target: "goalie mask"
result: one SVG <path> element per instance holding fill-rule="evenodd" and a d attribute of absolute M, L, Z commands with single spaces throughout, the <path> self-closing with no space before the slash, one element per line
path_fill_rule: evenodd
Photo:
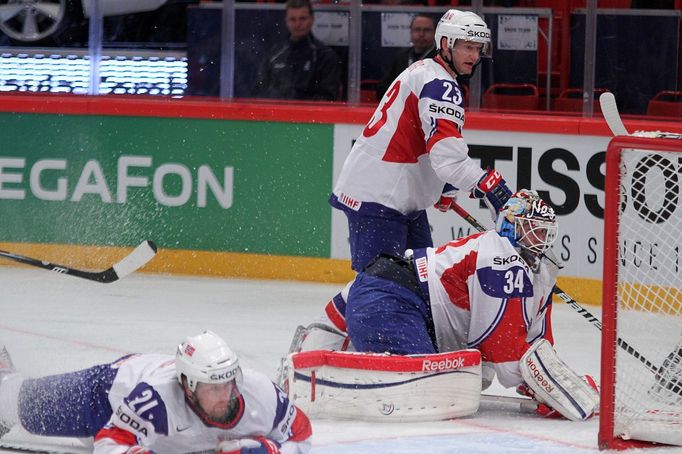
<path fill-rule="evenodd" d="M 543 201 L 536 191 L 522 189 L 516 193 L 508 200 L 500 211 L 496 226 L 497 232 L 502 236 L 508 238 L 514 247 L 518 247 L 534 256 L 538 256 L 545 252 L 554 242 L 558 233 L 556 218 L 553 208 Z"/>
<path fill-rule="evenodd" d="M 176 354 L 176 373 L 178 381 L 185 390 L 186 399 L 194 411 L 205 421 L 221 423 L 229 421 L 236 399 L 241 396 L 239 390 L 243 381 L 242 373 L 237 355 L 227 346 L 224 340 L 214 333 L 208 330 L 196 336 L 190 336 L 182 343 L 178 347 Z"/>

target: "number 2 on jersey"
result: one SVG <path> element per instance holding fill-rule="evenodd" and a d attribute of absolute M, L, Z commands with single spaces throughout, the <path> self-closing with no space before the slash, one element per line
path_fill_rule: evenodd
<path fill-rule="evenodd" d="M 396 81 L 386 94 L 386 101 L 381 107 L 380 112 L 381 116 L 376 121 L 374 116 L 367 125 L 363 132 L 364 137 L 371 137 L 377 133 L 382 126 L 386 123 L 387 117 L 387 112 L 396 99 L 400 90 L 401 81 Z"/>

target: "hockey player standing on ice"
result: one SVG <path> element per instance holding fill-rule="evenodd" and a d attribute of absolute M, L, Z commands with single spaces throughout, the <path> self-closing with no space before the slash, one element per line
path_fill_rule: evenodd
<path fill-rule="evenodd" d="M 94 454 L 126 454 L 208 452 L 223 454 L 306 454 L 310 449 L 311 425 L 306 415 L 289 401 L 285 393 L 261 373 L 240 367 L 238 358 L 221 338 L 212 332 L 206 331 L 198 335 L 188 337 L 178 348 L 175 356 L 151 354 L 129 355 L 109 364 L 100 365 L 81 371 L 35 379 L 25 379 L 11 367 L 9 356 L 4 350 L 6 368 L 0 370 L 0 427 L 19 423 L 30 433 L 47 436 L 94 437 Z"/>
<path fill-rule="evenodd" d="M 468 147 L 462 137 L 465 115 L 463 94 L 457 79 L 470 77 L 482 58 L 489 56 L 491 34 L 485 22 L 475 13 L 451 9 L 444 14 L 437 25 L 435 33 L 437 57 L 416 61 L 399 75 L 386 92 L 344 164 L 330 200 L 332 206 L 343 211 L 348 219 L 352 267 L 357 273 L 379 252 L 401 254 L 408 248 L 429 247 L 433 245 L 426 209 L 438 202 L 438 208 L 447 212 L 457 188 L 485 201 L 496 213 L 511 194 L 500 174 L 494 170 L 483 171 L 468 155 Z M 326 309 L 327 314 L 337 328 L 343 329 L 344 296 L 347 288 L 332 299 Z"/>
<path fill-rule="evenodd" d="M 500 212 L 495 229 L 452 241 L 438 248 L 422 248 L 407 252 L 404 259 L 382 254 L 373 260 L 356 278 L 349 292 L 346 316 L 348 334 L 357 351 L 405 355 L 444 352 L 473 348 L 480 350 L 486 369 L 496 373 L 500 384 L 506 387 L 518 387 L 546 405 L 537 409 L 545 415 L 553 409 L 571 420 L 582 420 L 591 416 L 598 406 L 598 393 L 563 363 L 552 348 L 551 299 L 558 269 L 540 257 L 551 245 L 558 234 L 554 211 L 534 191 L 522 190 L 511 196 Z M 484 388 L 493 379 L 490 374 L 484 381 Z"/>

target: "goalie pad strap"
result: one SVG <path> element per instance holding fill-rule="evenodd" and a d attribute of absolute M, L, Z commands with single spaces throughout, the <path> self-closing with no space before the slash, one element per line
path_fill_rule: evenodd
<path fill-rule="evenodd" d="M 476 412 L 480 401 L 481 383 L 481 361 L 480 352 L 476 350 L 466 350 L 439 354 L 408 356 L 349 352 L 320 351 L 299 352 L 288 356 L 289 394 L 294 403 L 310 416 L 330 417 L 379 421 L 425 421 L 442 420 L 469 415 Z"/>
<path fill-rule="evenodd" d="M 566 418 L 575 421 L 588 419 L 598 407 L 599 399 L 597 392 L 593 389 L 565 364 L 559 357 L 546 339 L 535 342 L 532 346 L 524 355 L 519 364 L 522 376 L 527 384 L 535 394 L 537 400 L 553 408 Z"/>
<path fill-rule="evenodd" d="M 295 369 L 319 368 L 323 366 L 328 366 L 343 369 L 353 369 L 369 371 L 416 372 L 439 372 L 481 365 L 481 356 L 478 350 L 471 349 L 439 354 L 400 356 L 396 355 L 347 352 L 335 352 L 323 350 L 301 352 L 292 356 L 293 365 Z"/>

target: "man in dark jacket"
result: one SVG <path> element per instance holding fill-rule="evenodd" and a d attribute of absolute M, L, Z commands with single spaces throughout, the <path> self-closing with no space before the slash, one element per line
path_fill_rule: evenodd
<path fill-rule="evenodd" d="M 335 52 L 313 36 L 311 32 L 313 24 L 313 12 L 309 0 L 288 0 L 286 6 L 286 25 L 290 33 L 289 39 L 274 46 L 267 53 L 259 69 L 256 81 L 255 92 L 257 97 L 284 99 L 335 101 L 339 94 L 341 69 L 339 59 Z"/>
<path fill-rule="evenodd" d="M 426 58 L 431 58 L 436 55 L 435 40 L 435 23 L 433 18 L 427 14 L 418 13 L 414 16 L 410 25 L 410 34 L 412 47 L 402 49 L 397 53 L 392 62 L 389 70 L 377 84 L 376 91 L 377 99 L 381 99 L 390 85 L 400 73 L 416 61 Z"/>

